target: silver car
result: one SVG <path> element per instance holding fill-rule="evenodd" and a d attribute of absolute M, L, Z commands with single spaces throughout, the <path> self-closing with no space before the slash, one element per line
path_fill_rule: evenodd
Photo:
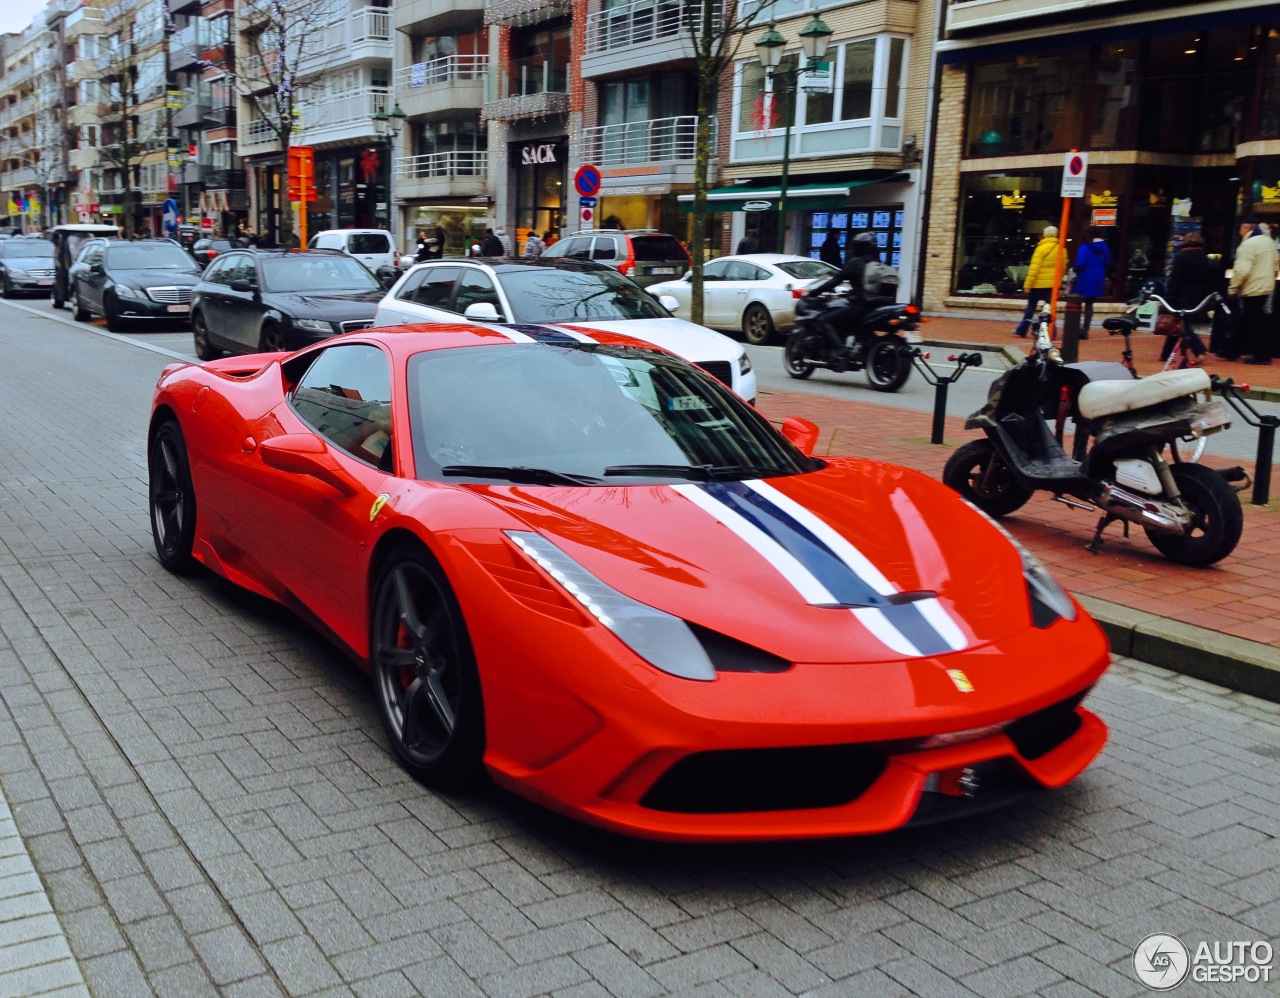
<path fill-rule="evenodd" d="M 741 331 L 749 343 L 758 345 L 770 342 L 779 333 L 788 334 L 795 326 L 795 305 L 805 289 L 836 274 L 836 268 L 822 261 L 799 256 L 779 254 L 750 254 L 738 256 L 722 256 L 704 265 L 704 324 L 715 329 Z M 683 278 L 651 285 L 648 290 L 656 296 L 671 295 L 679 304 L 675 315 L 687 319 L 691 317 L 691 274 L 686 273 Z"/>

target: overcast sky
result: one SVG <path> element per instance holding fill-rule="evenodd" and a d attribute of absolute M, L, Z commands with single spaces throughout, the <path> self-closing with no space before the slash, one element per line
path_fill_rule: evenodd
<path fill-rule="evenodd" d="M 45 0 L 0 0 L 0 33 L 22 31 L 30 24 L 36 12 L 45 7 Z"/>

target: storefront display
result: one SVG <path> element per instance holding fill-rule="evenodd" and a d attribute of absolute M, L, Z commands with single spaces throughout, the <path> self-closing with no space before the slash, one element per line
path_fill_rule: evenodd
<path fill-rule="evenodd" d="M 567 180 L 566 171 L 568 155 L 567 137 L 551 139 L 529 140 L 510 144 L 509 158 L 514 176 L 515 206 L 515 229 L 559 230 L 563 224 Z"/>
<path fill-rule="evenodd" d="M 881 205 L 870 207 L 857 207 L 842 211 L 806 213 L 803 245 L 810 258 L 819 259 L 822 246 L 831 232 L 836 232 L 842 256 L 850 240 L 859 233 L 869 231 L 873 233 L 880 261 L 896 268 L 901 266 L 901 256 L 903 237 L 904 212 L 901 205 Z"/>

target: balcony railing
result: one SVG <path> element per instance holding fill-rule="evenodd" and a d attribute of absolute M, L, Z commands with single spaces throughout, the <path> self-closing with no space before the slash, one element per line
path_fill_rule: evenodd
<path fill-rule="evenodd" d="M 388 87 L 368 87 L 315 103 L 309 102 L 300 104 L 301 117 L 300 122 L 303 133 L 359 123 L 366 124 L 371 132 L 373 125 L 372 119 L 375 114 L 386 111 L 390 105 Z"/>
<path fill-rule="evenodd" d="M 391 13 L 387 8 L 362 7 L 343 18 L 320 27 L 314 35 L 315 43 L 310 49 L 310 56 L 346 49 L 364 42 L 390 41 L 393 36 Z"/>
<path fill-rule="evenodd" d="M 246 144 L 261 144 L 277 142 L 277 132 L 264 119 L 256 118 L 249 121 L 240 131 L 240 138 Z"/>
<path fill-rule="evenodd" d="M 513 60 L 509 63 L 507 75 L 503 78 L 504 89 L 499 95 L 499 99 L 550 93 L 567 93 L 568 74 L 566 65 L 556 65 L 547 60 L 545 56 L 535 56 Z"/>
<path fill-rule="evenodd" d="M 700 24 L 704 12 L 701 4 L 687 4 L 678 0 L 633 0 L 626 4 L 592 12 L 586 18 L 586 53 L 590 55 L 671 37 L 687 31 L 687 25 L 691 22 Z M 722 2 L 712 2 L 713 27 L 718 30 L 721 23 L 723 6 Z"/>
<path fill-rule="evenodd" d="M 401 68 L 394 74 L 394 84 L 397 89 L 406 88 L 415 88 L 435 84 L 463 80 L 474 80 L 483 78 L 488 68 L 488 55 L 453 55 Z"/>
<path fill-rule="evenodd" d="M 487 151 L 450 151 L 403 157 L 398 157 L 395 161 L 395 176 L 402 179 L 429 178 L 453 176 L 484 176 L 487 172 Z"/>
<path fill-rule="evenodd" d="M 585 154 L 588 161 L 604 167 L 626 166 L 677 161 L 692 162 L 696 156 L 696 141 L 697 117 L 691 115 L 651 120 L 613 124 L 585 129 L 583 135 Z M 711 150 L 715 148 L 715 121 L 711 120 Z"/>

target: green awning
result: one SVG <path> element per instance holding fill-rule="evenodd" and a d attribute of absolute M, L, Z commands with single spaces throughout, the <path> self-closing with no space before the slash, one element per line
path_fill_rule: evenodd
<path fill-rule="evenodd" d="M 787 191 L 786 210 L 823 211 L 837 211 L 847 207 L 851 192 L 858 188 L 888 181 L 907 180 L 907 173 L 898 173 L 875 178 L 853 180 L 836 183 L 813 183 L 789 185 Z M 734 185 L 708 190 L 707 195 L 707 211 L 714 212 L 759 211 L 777 211 L 781 190 L 777 184 L 765 186 Z M 681 193 L 678 197 L 683 212 L 692 212 L 694 195 Z"/>

